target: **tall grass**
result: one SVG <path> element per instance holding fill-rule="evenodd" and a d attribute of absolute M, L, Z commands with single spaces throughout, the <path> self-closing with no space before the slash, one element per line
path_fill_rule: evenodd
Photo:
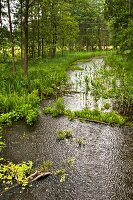
<path fill-rule="evenodd" d="M 124 106 L 128 109 L 131 109 L 131 107 L 133 112 L 133 61 L 132 59 L 128 60 L 125 58 L 121 56 L 116 54 L 112 54 L 106 58 L 106 60 L 109 64 L 111 66 L 110 69 L 110 73 L 114 75 L 115 79 L 120 81 L 119 87 L 114 87 L 113 93 L 116 97 L 118 102 L 119 102 L 119 105 L 123 105 Z"/>
<path fill-rule="evenodd" d="M 71 66 L 74 61 L 95 56 L 100 56 L 104 52 L 89 52 L 91 53 L 83 52 L 76 52 L 74 53 L 65 53 L 64 57 L 58 56 L 53 59 L 38 59 L 34 61 L 30 61 L 29 68 L 29 72 L 28 77 L 24 77 L 20 64 L 17 65 L 17 71 L 16 75 L 12 75 L 12 69 L 10 64 L 1 64 L 0 67 L 0 111 L 1 117 L 0 115 L 0 120 L 3 124 L 3 121 L 6 117 L 2 115 L 10 112 L 9 117 L 7 114 L 7 118 L 13 119 L 15 118 L 10 116 L 15 115 L 10 113 L 17 113 L 20 117 L 20 118 L 28 116 L 27 122 L 31 123 L 32 119 L 32 115 L 34 120 L 37 116 L 39 112 L 34 112 L 35 107 L 39 111 L 39 102 L 38 98 L 40 99 L 43 97 L 50 97 L 57 96 L 65 91 L 66 85 L 68 79 L 67 70 L 71 69 Z M 22 107 L 28 107 L 29 112 L 26 111 L 26 109 L 22 109 Z M 37 104 L 36 101 L 37 98 Z"/>

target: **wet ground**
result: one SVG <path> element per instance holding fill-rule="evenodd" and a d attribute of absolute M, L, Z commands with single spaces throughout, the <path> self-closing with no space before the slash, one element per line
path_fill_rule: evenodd
<path fill-rule="evenodd" d="M 31 160 L 34 162 L 34 168 L 44 161 L 49 160 L 53 161 L 53 170 L 57 169 L 64 168 L 64 163 L 68 158 L 73 157 L 76 159 L 74 165 L 68 172 L 68 177 L 64 183 L 60 183 L 59 179 L 53 175 L 33 183 L 33 186 L 20 193 L 19 187 L 5 193 L 0 198 L 0 200 L 132 200 L 133 198 L 133 128 L 123 127 L 125 128 L 111 127 L 106 125 L 88 122 L 81 122 L 78 120 L 69 121 L 66 117 L 54 118 L 42 114 L 39 119 L 33 127 L 29 127 L 23 122 L 14 124 L 14 126 L 7 129 L 4 135 L 7 146 L 3 153 L 5 158 L 16 163 Z M 87 105 L 92 109 L 95 103 L 91 94 L 89 92 L 86 100 L 83 83 L 81 92 L 80 84 L 75 85 L 75 80 L 73 83 L 72 93 L 64 97 L 66 107 L 73 110 L 77 109 L 81 109 Z M 57 141 L 56 132 L 59 130 L 64 130 L 68 129 L 72 130 L 73 135 L 72 139 L 61 141 Z M 85 140 L 85 146 L 79 146 L 77 142 L 79 138 Z M 77 77 L 74 72 L 70 72 L 72 79 Z M 95 62 L 102 63 L 103 59 L 99 59 Z M 75 73 L 85 73 L 82 71 L 78 71 Z M 45 105 L 45 101 L 42 106 L 43 108 Z M 97 104 L 100 108 L 101 103 Z M 81 78 L 83 82 L 85 83 L 83 78 Z M 90 71 L 91 66 L 89 68 Z"/>

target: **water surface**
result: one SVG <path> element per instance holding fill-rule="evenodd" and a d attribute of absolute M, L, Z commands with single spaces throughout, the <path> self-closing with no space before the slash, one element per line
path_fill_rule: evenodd
<path fill-rule="evenodd" d="M 76 159 L 73 168 L 68 173 L 68 177 L 64 183 L 60 183 L 59 179 L 53 175 L 33 183 L 33 186 L 20 193 L 19 188 L 15 188 L 9 192 L 5 192 L 0 198 L 2 200 L 132 200 L 133 198 L 133 129 L 126 127 L 122 128 L 116 127 L 111 127 L 106 125 L 89 122 L 81 122 L 78 120 L 69 121 L 66 117 L 55 118 L 41 114 L 36 124 L 32 127 L 27 126 L 24 122 L 16 123 L 5 131 L 4 135 L 7 146 L 4 150 L 3 154 L 6 159 L 16 163 L 31 160 L 34 162 L 34 168 L 44 161 L 49 160 L 54 161 L 53 170 L 63 168 L 65 163 L 68 158 L 73 157 Z M 84 86 L 81 93 L 80 86 L 73 85 L 73 91 L 76 93 L 72 93 L 64 97 L 65 103 L 67 107 L 73 110 L 78 109 L 82 109 L 86 104 L 86 98 L 82 96 L 85 95 Z M 57 141 L 56 134 L 57 130 L 64 130 L 69 128 L 73 133 L 73 138 L 69 140 Z M 85 146 L 80 148 L 77 143 L 77 138 L 85 139 Z M 92 101 L 87 101 L 87 107 L 89 102 L 92 102 L 89 108 L 93 108 L 94 104 L 92 99 Z M 103 63 L 103 59 L 98 59 L 95 63 Z M 90 62 L 89 64 L 93 75 L 94 70 Z M 74 73 L 71 80 L 76 78 Z M 42 107 L 46 106 L 46 102 L 44 102 Z M 84 73 L 82 70 L 77 73 Z M 92 98 L 91 93 L 89 98 Z M 86 64 L 84 66 L 86 69 Z"/>

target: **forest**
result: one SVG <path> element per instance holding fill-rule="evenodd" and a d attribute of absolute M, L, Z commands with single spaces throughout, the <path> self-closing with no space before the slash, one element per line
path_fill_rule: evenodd
<path fill-rule="evenodd" d="M 6 144 L 10 136 L 5 136 L 9 129 L 15 124 L 24 123 L 25 126 L 34 128 L 42 116 L 48 117 L 52 115 L 52 118 L 65 117 L 72 121 L 78 118 L 81 122 L 85 120 L 93 123 L 96 127 L 100 124 L 105 126 L 126 127 L 132 131 L 133 121 L 133 52 L 133 0 L 13 0 L 0 0 L 0 149 L 1 153 L 0 162 L 0 183 L 3 187 L 0 190 L 0 196 L 17 185 L 21 185 L 21 189 L 25 189 L 32 181 L 35 181 L 42 176 L 44 177 L 52 173 L 60 179 L 60 182 L 65 182 L 67 174 L 66 170 L 59 169 L 54 172 L 49 172 L 52 162 L 48 160 L 43 163 L 35 172 L 34 165 L 34 161 L 22 159 L 15 161 L 7 156 L 6 151 Z M 73 138 L 71 130 L 58 130 L 56 133 L 56 140 L 68 140 Z M 76 139 L 76 143 L 81 147 L 85 146 L 86 140 L 81 137 Z M 72 158 L 67 160 L 67 170 L 70 170 L 68 165 L 73 165 L 74 159 Z M 73 104 L 77 105 L 77 109 L 71 109 Z M 71 105 L 67 107 L 69 100 Z M 85 105 L 80 108 L 84 101 Z M 69 95 L 72 96 L 71 102 Z M 17 200 L 17 196 L 13 199 Z"/>

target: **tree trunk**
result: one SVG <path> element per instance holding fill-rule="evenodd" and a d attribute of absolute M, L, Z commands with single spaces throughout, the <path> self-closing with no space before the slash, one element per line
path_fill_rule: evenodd
<path fill-rule="evenodd" d="M 9 23 L 10 31 L 10 41 L 11 45 L 12 57 L 13 71 L 14 75 L 16 71 L 15 59 L 14 48 L 14 43 L 12 29 L 12 24 L 11 15 L 10 4 L 9 0 L 7 0 L 8 12 Z"/>
<path fill-rule="evenodd" d="M 62 58 L 64 55 L 64 42 L 65 44 L 64 38 L 62 38 Z"/>
<path fill-rule="evenodd" d="M 24 17 L 25 15 L 24 22 L 24 73 L 26 77 L 28 74 L 28 24 L 29 10 L 29 0 L 25 0 L 25 13 Z"/>
<path fill-rule="evenodd" d="M 57 39 L 57 35 L 56 30 L 57 32 L 56 28 L 56 24 L 54 22 L 53 26 L 54 34 L 53 32 L 52 45 L 52 58 L 54 58 L 56 53 L 56 49 Z"/>
<path fill-rule="evenodd" d="M 32 22 L 32 38 L 33 36 L 32 41 L 32 57 L 34 60 L 35 56 L 35 32 L 34 19 Z"/>
<path fill-rule="evenodd" d="M 42 58 L 44 58 L 44 39 L 42 37 Z"/>
<path fill-rule="evenodd" d="M 40 11 L 39 4 L 39 0 L 38 2 L 38 37 L 37 35 L 38 39 L 37 38 L 38 42 L 38 57 L 40 57 L 40 20 L 39 22 L 40 18 L 40 17 L 39 13 Z"/>
<path fill-rule="evenodd" d="M 103 50 L 102 49 L 101 36 L 101 30 L 98 26 L 98 46 L 99 50 Z"/>
<path fill-rule="evenodd" d="M 2 28 L 2 0 L 0 0 L 0 25 Z"/>
<path fill-rule="evenodd" d="M 21 64 L 23 67 L 23 27 L 22 29 L 23 23 L 22 18 L 23 12 L 22 5 L 23 7 L 22 0 L 21 1 L 21 34 L 20 32 L 21 36 L 21 42 L 20 40 L 21 44 L 21 48 L 20 46 L 21 50 Z"/>

